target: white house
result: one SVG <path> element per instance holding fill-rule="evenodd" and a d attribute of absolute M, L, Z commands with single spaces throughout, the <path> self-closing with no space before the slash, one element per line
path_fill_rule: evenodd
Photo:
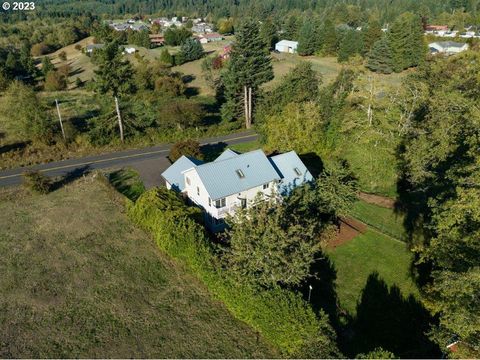
<path fill-rule="evenodd" d="M 279 52 L 290 53 L 295 53 L 297 52 L 298 42 L 294 41 L 284 40 L 282 40 L 275 44 L 275 50 Z"/>
<path fill-rule="evenodd" d="M 466 43 L 462 43 L 450 41 L 441 41 L 443 42 L 438 42 L 430 43 L 429 45 L 430 53 L 433 54 L 442 54 L 451 55 L 459 53 L 465 51 L 469 49 L 469 45 Z"/>
<path fill-rule="evenodd" d="M 132 47 L 125 47 L 123 53 L 126 54 L 132 54 L 136 53 L 137 49 L 136 51 L 136 48 Z"/>
<path fill-rule="evenodd" d="M 270 157 L 266 156 L 262 150 L 257 150 L 240 154 L 228 149 L 215 160 L 209 163 L 202 163 L 201 161 L 183 156 L 168 168 L 162 175 L 168 188 L 185 194 L 192 203 L 203 209 L 205 216 L 205 223 L 213 232 L 223 230 L 225 226 L 224 220 L 227 215 L 233 215 L 238 208 L 248 208 L 259 194 L 265 198 L 287 194 L 293 188 L 314 179 L 309 171 L 294 151 Z"/>

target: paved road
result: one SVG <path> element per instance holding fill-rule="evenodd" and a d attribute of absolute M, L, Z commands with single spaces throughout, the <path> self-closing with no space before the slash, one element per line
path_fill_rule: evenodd
<path fill-rule="evenodd" d="M 99 155 L 67 160 L 32 166 L 0 171 L 0 187 L 18 185 L 22 183 L 22 174 L 28 170 L 37 170 L 49 176 L 55 177 L 60 176 L 67 176 L 72 174 L 86 172 L 96 169 L 119 168 L 126 166 L 130 166 L 135 168 L 140 171 L 141 175 L 145 175 L 147 188 L 154 185 L 159 181 L 161 172 L 168 164 L 167 156 L 172 144 L 163 144 L 143 149 L 128 150 Z M 251 131 L 229 135 L 200 140 L 201 146 L 220 144 L 232 145 L 252 141 L 256 139 L 258 135 Z"/>

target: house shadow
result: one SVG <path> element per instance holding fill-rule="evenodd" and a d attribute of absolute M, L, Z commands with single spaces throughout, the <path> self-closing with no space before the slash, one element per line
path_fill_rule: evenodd
<path fill-rule="evenodd" d="M 81 167 L 73 170 L 69 172 L 64 176 L 52 183 L 51 190 L 52 191 L 56 191 L 82 177 L 89 174 L 91 172 L 90 165 L 86 165 L 86 166 Z"/>
<path fill-rule="evenodd" d="M 214 160 L 220 155 L 224 152 L 228 145 L 224 142 L 218 142 L 220 143 L 203 145 L 200 149 L 204 157 L 204 161 L 206 162 L 210 162 Z"/>
<path fill-rule="evenodd" d="M 441 358 L 441 352 L 437 345 L 430 340 L 426 334 L 436 321 L 417 299 L 412 295 L 405 298 L 398 287 L 394 285 L 390 287 L 380 278 L 378 273 L 374 272 L 369 276 L 356 309 L 356 316 L 346 325 L 349 330 L 349 337 L 343 341 L 344 349 L 342 349 L 347 356 L 353 357 L 360 353 L 367 353 L 379 347 L 392 352 L 400 358 Z"/>

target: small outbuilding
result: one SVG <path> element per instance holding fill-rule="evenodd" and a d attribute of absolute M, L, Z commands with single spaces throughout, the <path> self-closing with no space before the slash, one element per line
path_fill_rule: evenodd
<path fill-rule="evenodd" d="M 440 54 L 451 55 L 459 53 L 465 51 L 469 49 L 469 45 L 467 43 L 463 43 L 451 41 L 443 41 L 439 42 L 429 43 L 429 49 L 431 54 Z"/>
<path fill-rule="evenodd" d="M 298 46 L 298 42 L 294 41 L 286 40 L 282 40 L 275 44 L 275 50 L 279 52 L 288 53 L 296 53 L 297 51 Z"/>

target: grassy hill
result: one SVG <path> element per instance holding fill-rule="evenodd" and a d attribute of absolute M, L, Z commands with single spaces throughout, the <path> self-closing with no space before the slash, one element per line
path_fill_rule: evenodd
<path fill-rule="evenodd" d="M 154 243 L 147 235 L 130 224 L 112 190 L 88 176 L 46 196 L 32 196 L 22 189 L 0 190 L 0 274 L 0 357 L 101 358 L 153 357 L 160 358 L 274 357 L 275 353 L 247 326 L 231 317 L 222 304 L 211 299 L 205 288 L 193 277 L 158 251 Z"/>

